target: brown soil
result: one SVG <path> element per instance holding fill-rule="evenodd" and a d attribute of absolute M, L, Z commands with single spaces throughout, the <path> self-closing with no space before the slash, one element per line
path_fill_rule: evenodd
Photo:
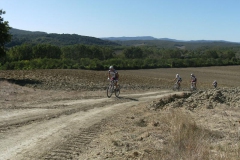
<path fill-rule="evenodd" d="M 238 152 L 239 128 L 239 106 L 235 107 L 239 101 L 236 97 L 231 99 L 232 88 L 222 92 L 225 96 L 224 102 L 212 102 L 213 107 L 209 110 L 209 102 L 214 99 L 209 98 L 202 100 L 205 95 L 211 95 L 204 92 L 212 88 L 211 84 L 216 78 L 220 89 L 240 86 L 238 78 L 240 74 L 238 65 L 229 67 L 188 68 L 180 69 L 123 70 L 120 73 L 121 94 L 118 99 L 114 95 L 110 98 L 106 98 L 107 75 L 106 71 L 66 70 L 45 70 L 23 71 L 0 71 L 0 159 L 30 159 L 127 159 L 171 159 L 177 155 L 176 150 L 170 152 L 169 147 L 172 140 L 170 125 L 166 120 L 172 120 L 176 112 L 185 115 L 200 128 L 208 131 L 212 138 L 208 139 L 209 145 L 209 159 L 219 159 L 219 152 L 226 159 L 238 159 L 236 152 Z M 182 91 L 174 93 L 171 89 L 176 72 L 183 77 Z M 194 73 L 198 79 L 198 92 L 190 95 L 189 90 L 190 82 L 189 73 Z M 194 101 L 189 100 L 191 97 Z"/>

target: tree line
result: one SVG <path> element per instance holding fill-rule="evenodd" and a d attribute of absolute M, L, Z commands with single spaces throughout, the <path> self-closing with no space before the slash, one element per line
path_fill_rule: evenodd
<path fill-rule="evenodd" d="M 118 69 L 141 69 L 156 68 L 187 67 L 217 66 L 228 65 L 240 65 L 240 60 L 238 56 L 240 53 L 240 47 L 230 48 L 210 48 L 206 47 L 193 50 L 169 49 L 160 48 L 149 46 L 109 46 L 87 45 L 79 44 L 77 45 L 59 46 L 47 44 L 23 44 L 18 46 L 12 47 L 7 50 L 5 58 L 1 60 L 0 69 L 56 69 L 87 69 L 100 70 L 107 69 L 110 65 L 114 65 Z"/>

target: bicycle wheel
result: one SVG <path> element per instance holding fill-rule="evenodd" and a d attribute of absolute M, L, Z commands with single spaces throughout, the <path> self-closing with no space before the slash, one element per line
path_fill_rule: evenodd
<path fill-rule="evenodd" d="M 197 90 L 197 88 L 193 85 L 191 85 L 190 90 L 192 92 L 198 91 Z"/>
<path fill-rule="evenodd" d="M 173 87 L 173 91 L 179 90 L 179 88 L 178 84 L 174 84 Z"/>
<path fill-rule="evenodd" d="M 120 85 L 118 85 L 117 89 L 115 91 L 115 96 L 118 97 L 119 97 L 120 93 Z"/>
<path fill-rule="evenodd" d="M 110 98 L 111 97 L 113 93 L 113 89 L 114 89 L 112 84 L 110 84 L 107 89 L 107 97 Z"/>

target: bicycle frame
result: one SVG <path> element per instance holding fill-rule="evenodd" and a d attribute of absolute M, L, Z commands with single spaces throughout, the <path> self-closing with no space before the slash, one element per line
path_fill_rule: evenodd
<path fill-rule="evenodd" d="M 118 88 L 116 91 L 116 85 L 115 87 L 116 83 L 116 80 L 111 80 L 107 89 L 107 97 L 110 98 L 114 92 L 115 94 L 116 95 L 114 96 L 119 97 L 120 91 L 120 87 L 118 84 Z"/>
<path fill-rule="evenodd" d="M 197 89 L 196 86 L 196 82 L 191 82 L 191 89 L 190 87 L 191 91 L 193 91 Z"/>
<path fill-rule="evenodd" d="M 180 86 L 177 81 L 173 86 L 173 89 L 174 91 L 177 90 L 179 91 L 180 90 Z"/>

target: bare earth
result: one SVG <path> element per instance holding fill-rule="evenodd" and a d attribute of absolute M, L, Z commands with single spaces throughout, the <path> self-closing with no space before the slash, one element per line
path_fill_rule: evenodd
<path fill-rule="evenodd" d="M 174 111 L 181 112 L 188 117 L 198 125 L 212 133 L 211 146 L 209 150 L 209 159 L 219 159 L 219 152 L 226 159 L 238 159 L 240 154 L 232 156 L 225 153 L 236 151 L 240 153 L 240 148 L 238 143 L 240 134 L 239 124 L 240 118 L 240 102 L 238 95 L 240 96 L 239 82 L 240 72 L 240 66 L 232 66 L 228 67 L 189 68 L 175 69 L 160 69 L 119 71 L 120 77 L 121 93 L 119 99 L 114 96 L 106 98 L 107 73 L 103 71 L 69 70 L 45 70 L 23 71 L 0 71 L 0 160 L 66 159 L 172 159 L 161 156 L 169 144 L 170 135 L 164 127 L 165 121 Z M 178 92 L 172 91 L 173 79 L 177 72 L 183 77 L 182 90 Z M 189 89 L 190 73 L 194 73 L 198 79 L 198 92 L 190 94 Z M 216 79 L 220 85 L 218 90 L 211 89 L 211 83 Z M 161 100 L 174 96 L 175 98 L 161 106 Z M 227 151 L 218 148 L 222 146 L 231 149 Z"/>

